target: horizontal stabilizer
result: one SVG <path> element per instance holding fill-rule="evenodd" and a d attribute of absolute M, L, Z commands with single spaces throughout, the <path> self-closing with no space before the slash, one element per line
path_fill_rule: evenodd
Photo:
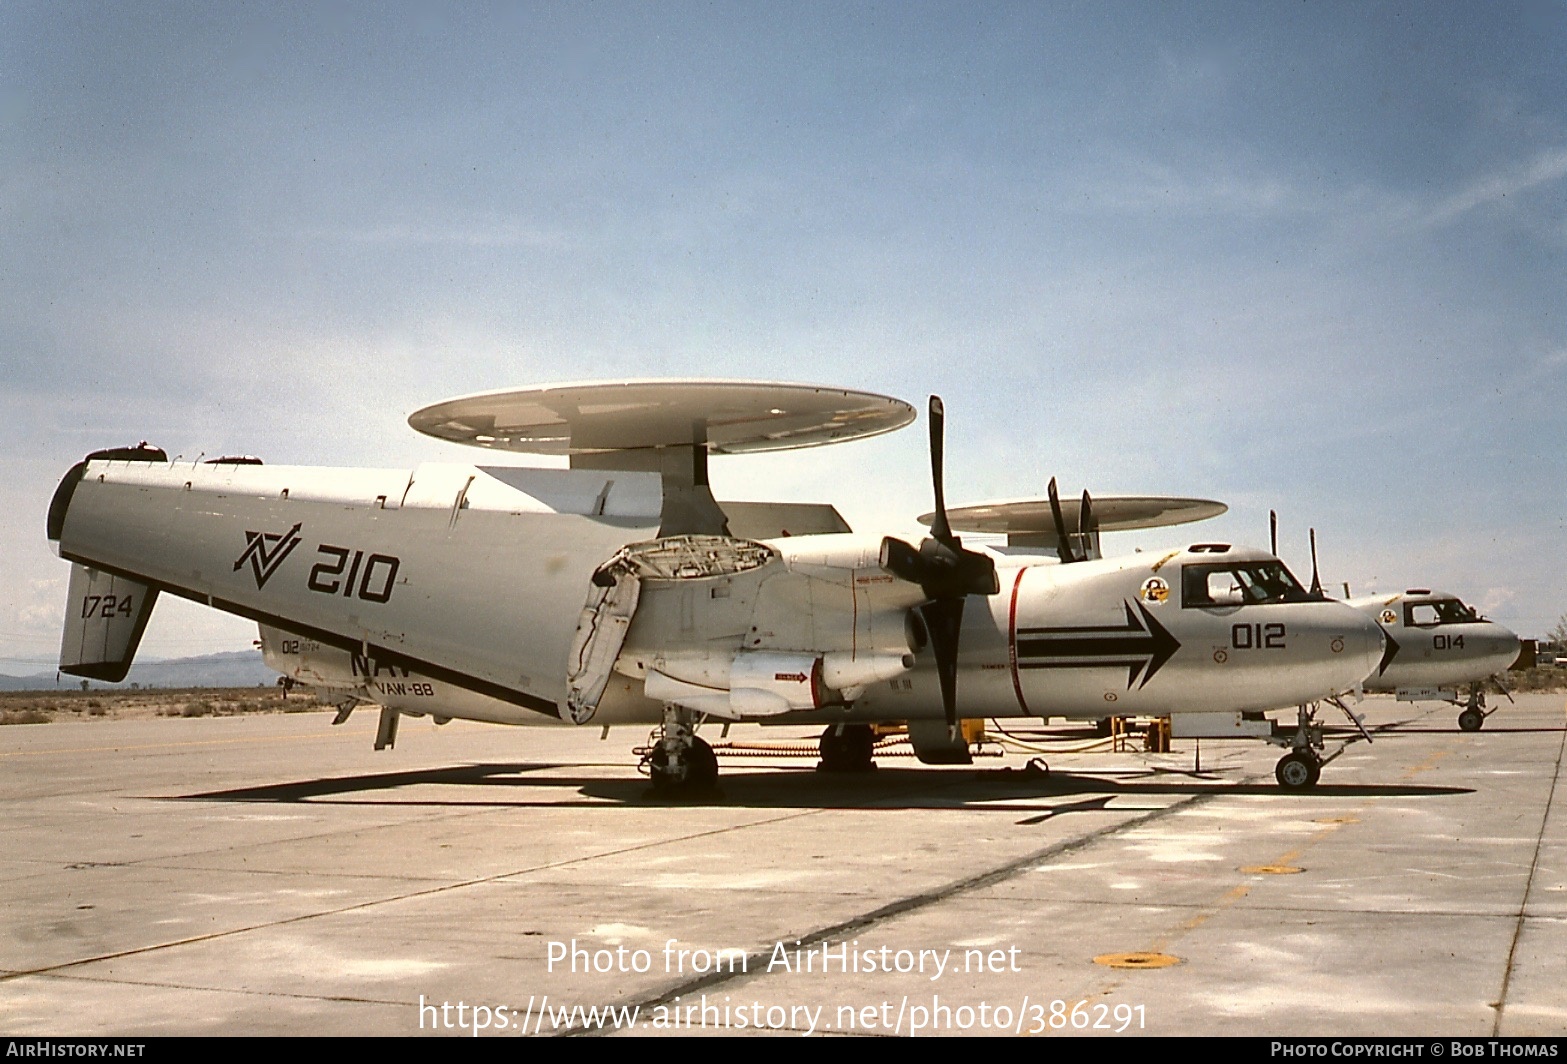
<path fill-rule="evenodd" d="M 65 673 L 108 682 L 120 682 L 128 672 L 157 598 L 158 590 L 126 577 L 76 564 L 72 566 L 60 660 L 60 670 Z"/>

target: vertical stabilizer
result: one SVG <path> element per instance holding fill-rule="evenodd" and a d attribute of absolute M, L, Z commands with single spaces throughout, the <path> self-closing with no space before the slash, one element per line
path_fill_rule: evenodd
<path fill-rule="evenodd" d="M 60 670 L 65 673 L 108 682 L 119 682 L 125 678 L 145 629 L 158 593 L 157 589 L 128 578 L 76 564 L 72 568 L 67 600 L 65 624 L 60 657 Z"/>

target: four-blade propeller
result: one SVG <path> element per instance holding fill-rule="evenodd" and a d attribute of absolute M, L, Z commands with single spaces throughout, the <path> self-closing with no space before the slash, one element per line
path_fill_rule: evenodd
<path fill-rule="evenodd" d="M 968 595 L 991 595 L 999 593 L 999 582 L 994 562 L 988 555 L 963 548 L 959 537 L 953 534 L 946 511 L 943 485 L 944 409 L 939 397 L 932 395 L 929 404 L 930 443 L 935 512 L 930 535 L 917 547 L 894 537 L 885 537 L 881 544 L 880 567 L 896 577 L 919 585 L 929 601 L 918 607 L 935 657 L 948 731 L 955 739 L 957 732 L 956 683 L 960 632 L 965 601 Z"/>

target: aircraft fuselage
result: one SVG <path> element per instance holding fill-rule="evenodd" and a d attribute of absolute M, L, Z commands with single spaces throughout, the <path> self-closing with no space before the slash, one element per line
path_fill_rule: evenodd
<path fill-rule="evenodd" d="M 939 719 L 944 714 L 936 671 L 910 609 L 923 599 L 918 587 L 890 576 L 876 561 L 879 538 L 848 534 L 686 543 L 714 558 L 707 569 L 656 571 L 646 559 L 660 550 L 658 480 L 652 474 L 427 464 L 408 471 L 94 460 L 71 472 L 51 511 L 51 533 L 63 558 L 120 581 L 111 613 L 145 624 L 130 596 L 139 588 L 177 594 L 262 623 L 270 664 L 307 682 L 339 687 L 393 708 L 507 723 L 655 723 L 670 700 L 735 720 L 846 721 Z M 1383 657 L 1381 629 L 1347 605 L 1303 596 L 1278 561 L 1260 550 L 1209 548 L 1063 564 L 1039 556 L 999 554 L 1000 594 L 968 596 L 963 614 L 958 697 L 963 716 L 1079 717 L 1275 709 L 1353 688 Z M 595 615 L 594 578 L 627 544 L 642 544 L 641 597 L 597 702 L 581 714 L 569 711 L 567 676 Z M 98 668 L 96 636 L 103 585 L 89 584 L 71 609 L 82 614 L 75 646 L 69 619 L 62 668 Z"/>

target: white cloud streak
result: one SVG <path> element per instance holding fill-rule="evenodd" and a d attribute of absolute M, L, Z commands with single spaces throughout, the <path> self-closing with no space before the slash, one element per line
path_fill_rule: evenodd
<path fill-rule="evenodd" d="M 1529 162 L 1481 177 L 1441 200 L 1424 215 L 1425 224 L 1433 227 L 1445 225 L 1478 208 L 1494 204 L 1567 177 L 1567 148 L 1559 148 L 1541 154 Z"/>

